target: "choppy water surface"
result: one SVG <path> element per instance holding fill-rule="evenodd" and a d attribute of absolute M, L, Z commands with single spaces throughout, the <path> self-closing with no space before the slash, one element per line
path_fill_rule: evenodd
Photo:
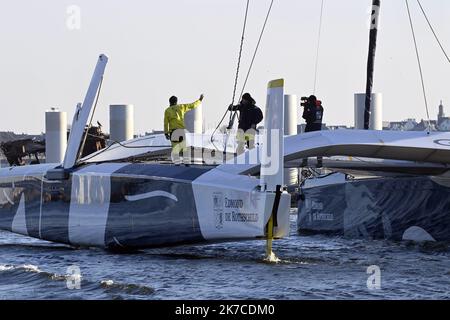
<path fill-rule="evenodd" d="M 75 249 L 65 246 L 32 239 L 0 231 L 0 299 L 311 299 L 450 299 L 450 250 L 448 245 L 438 244 L 421 245 L 380 241 L 356 240 L 318 236 L 308 237 L 298 236 L 296 230 L 296 216 L 291 217 L 291 237 L 274 242 L 275 253 L 283 260 L 278 264 L 267 264 L 263 262 L 265 241 L 255 241 L 147 250 L 130 254 L 115 254 L 97 249 Z M 372 265 L 380 266 L 381 272 L 381 290 L 369 290 L 367 286 L 367 268 Z M 77 266 L 81 272 L 80 289 L 67 289 L 76 286 L 76 277 L 68 277 L 67 273 L 76 272 Z"/>

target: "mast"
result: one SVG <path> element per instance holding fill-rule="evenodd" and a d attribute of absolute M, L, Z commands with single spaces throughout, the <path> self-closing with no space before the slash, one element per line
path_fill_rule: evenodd
<path fill-rule="evenodd" d="M 366 95 L 365 102 L 364 125 L 364 129 L 368 131 L 370 121 L 372 96 L 373 82 L 374 68 L 376 48 L 378 28 L 379 17 L 380 9 L 380 0 L 373 0 L 372 7 L 371 21 L 371 25 L 369 43 L 369 50 L 367 68 L 367 72 Z"/>
<path fill-rule="evenodd" d="M 80 108 L 78 104 L 74 117 L 63 163 L 63 168 L 68 169 L 73 168 L 81 155 L 85 141 L 87 132 L 85 134 L 85 129 L 89 122 L 88 123 L 93 107 L 95 110 L 96 98 L 98 96 L 106 65 L 108 61 L 108 57 L 102 54 L 99 57 L 87 92 L 83 103 Z"/>

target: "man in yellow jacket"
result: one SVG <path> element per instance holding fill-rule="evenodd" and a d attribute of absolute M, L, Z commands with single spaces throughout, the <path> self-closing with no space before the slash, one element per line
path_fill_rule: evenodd
<path fill-rule="evenodd" d="M 184 142 L 185 118 L 185 114 L 189 111 L 194 109 L 200 105 L 204 97 L 203 93 L 196 102 L 189 104 L 178 104 L 178 97 L 172 96 L 169 100 L 170 106 L 165 110 L 164 117 L 164 132 L 167 139 L 171 141 L 173 150 L 171 153 L 182 154 L 184 150 Z"/>

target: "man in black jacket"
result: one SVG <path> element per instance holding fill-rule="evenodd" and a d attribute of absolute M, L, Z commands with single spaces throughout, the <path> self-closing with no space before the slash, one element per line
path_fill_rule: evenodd
<path fill-rule="evenodd" d="M 321 131 L 322 126 L 322 122 L 324 110 L 321 101 L 317 100 L 316 96 L 312 95 L 306 100 L 306 102 L 301 104 L 304 106 L 303 118 L 306 122 L 305 132 Z"/>
<path fill-rule="evenodd" d="M 309 96 L 311 97 L 301 99 L 304 101 L 301 105 L 304 107 L 303 118 L 306 122 L 305 132 L 321 131 L 322 127 L 322 122 L 324 110 L 323 106 L 321 101 L 317 99 L 314 95 Z M 317 157 L 317 167 L 322 167 L 322 157 Z M 302 166 L 307 166 L 307 159 L 303 159 Z"/>
<path fill-rule="evenodd" d="M 237 154 L 243 153 L 245 144 L 250 149 L 254 147 L 254 142 L 257 131 L 257 126 L 263 119 L 263 114 L 260 108 L 256 106 L 256 102 L 249 93 L 245 93 L 242 97 L 240 104 L 235 106 L 231 105 L 229 108 L 230 111 L 239 111 L 239 121 L 238 128 L 239 130 L 237 136 L 238 143 Z"/>

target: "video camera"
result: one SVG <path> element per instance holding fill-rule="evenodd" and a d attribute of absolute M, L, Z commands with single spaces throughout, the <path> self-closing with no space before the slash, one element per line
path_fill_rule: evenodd
<path fill-rule="evenodd" d="M 305 107 L 306 107 L 309 101 L 309 98 L 307 97 L 301 97 L 301 101 L 300 106 Z"/>
<path fill-rule="evenodd" d="M 317 97 L 313 95 L 309 97 L 301 97 L 301 101 L 300 106 L 305 107 L 309 105 L 318 106 L 319 106 L 323 103 L 321 101 L 316 98 Z"/>

